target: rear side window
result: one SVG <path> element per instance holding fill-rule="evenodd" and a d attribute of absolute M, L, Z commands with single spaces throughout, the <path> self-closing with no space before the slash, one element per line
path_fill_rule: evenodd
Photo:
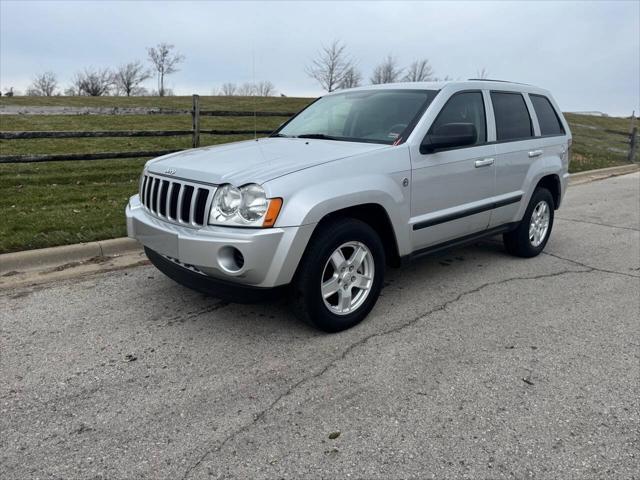
<path fill-rule="evenodd" d="M 530 94 L 529 96 L 537 116 L 540 127 L 541 133 L 542 136 L 551 135 L 563 135 L 565 132 L 563 127 L 555 110 L 548 99 L 541 95 Z"/>
<path fill-rule="evenodd" d="M 482 92 L 463 92 L 455 94 L 448 100 L 431 127 L 430 132 L 436 131 L 445 124 L 454 123 L 471 123 L 475 125 L 477 133 L 476 145 L 481 144 L 486 142 L 486 124 L 484 104 Z"/>
<path fill-rule="evenodd" d="M 531 121 L 527 107 L 523 97 L 520 93 L 491 92 L 491 98 L 495 116 L 497 141 L 506 141 L 530 138 L 534 135 Z"/>

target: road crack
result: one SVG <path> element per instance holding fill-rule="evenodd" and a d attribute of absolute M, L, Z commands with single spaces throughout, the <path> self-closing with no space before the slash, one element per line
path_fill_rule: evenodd
<path fill-rule="evenodd" d="M 586 264 L 572 259 L 555 254 L 544 251 L 542 253 L 549 256 L 572 263 L 578 266 L 589 269 L 585 271 L 597 271 L 602 273 L 606 273 L 625 276 L 633 278 L 640 278 L 640 275 L 636 275 L 628 273 L 612 270 L 605 269 Z"/>
<path fill-rule="evenodd" d="M 453 298 L 423 313 L 414 317 L 408 321 L 387 330 L 370 334 L 347 346 L 340 355 L 328 363 L 324 367 L 309 375 L 304 377 L 289 387 L 279 395 L 266 407 L 253 416 L 253 420 L 230 433 L 216 445 L 204 452 L 193 465 L 188 468 L 181 479 L 186 480 L 192 472 L 200 466 L 206 459 L 210 455 L 221 450 L 227 444 L 240 434 L 247 431 L 269 413 L 285 398 L 291 395 L 302 385 L 317 379 L 322 376 L 342 361 L 352 352 L 359 347 L 367 343 L 372 339 L 381 337 L 400 332 L 412 326 L 434 314 L 442 311 L 466 297 L 490 287 L 501 285 L 515 281 L 524 281 L 555 277 L 570 274 L 588 273 L 596 269 L 586 266 L 584 270 L 563 270 L 558 272 L 529 276 L 519 276 L 485 283 L 472 289 L 462 292 Z"/>
<path fill-rule="evenodd" d="M 601 226 L 611 228 L 617 229 L 621 229 L 635 231 L 640 231 L 640 229 L 638 229 L 631 227 L 618 226 L 590 221 L 573 219 L 572 218 L 558 217 L 554 217 L 558 220 L 568 221 L 578 223 L 582 223 Z"/>

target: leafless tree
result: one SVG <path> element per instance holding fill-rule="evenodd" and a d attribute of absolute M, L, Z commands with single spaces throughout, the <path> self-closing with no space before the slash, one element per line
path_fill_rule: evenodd
<path fill-rule="evenodd" d="M 223 96 L 231 96 L 236 95 L 237 89 L 237 84 L 228 82 L 223 84 L 220 90 L 220 95 Z"/>
<path fill-rule="evenodd" d="M 50 71 L 39 74 L 35 76 L 32 83 L 27 90 L 27 95 L 32 96 L 54 96 L 58 85 L 56 75 Z"/>
<path fill-rule="evenodd" d="M 338 88 L 341 89 L 352 88 L 357 87 L 361 85 L 362 76 L 360 72 L 352 65 L 346 70 L 340 83 Z"/>
<path fill-rule="evenodd" d="M 401 77 L 402 69 L 398 67 L 396 59 L 392 55 L 388 55 L 385 60 L 376 67 L 370 79 L 372 84 L 381 84 L 398 82 Z"/>
<path fill-rule="evenodd" d="M 485 67 L 482 67 L 482 69 L 478 70 L 477 69 L 476 78 L 481 79 L 487 79 L 489 75 L 489 73 Z"/>
<path fill-rule="evenodd" d="M 256 94 L 256 86 L 252 83 L 247 82 L 239 86 L 237 91 L 237 95 L 242 96 L 252 96 Z"/>
<path fill-rule="evenodd" d="M 271 81 L 265 80 L 267 81 L 261 81 L 255 84 L 255 91 L 257 96 L 265 97 L 269 96 L 273 96 L 275 93 L 275 87 Z"/>
<path fill-rule="evenodd" d="M 64 95 L 67 96 L 78 96 L 83 95 L 83 94 L 78 83 L 80 80 L 77 75 L 73 78 L 71 85 L 64 90 Z"/>
<path fill-rule="evenodd" d="M 433 70 L 427 59 L 423 59 L 414 61 L 409 67 L 403 79 L 405 81 L 409 82 L 413 82 L 432 81 L 434 77 L 433 74 Z"/>
<path fill-rule="evenodd" d="M 353 62 L 346 53 L 346 46 L 338 40 L 334 40 L 329 46 L 323 46 L 316 59 L 312 60 L 312 63 L 306 67 L 306 73 L 317 81 L 325 91 L 330 92 L 340 88 L 346 74 L 353 66 Z"/>
<path fill-rule="evenodd" d="M 108 69 L 94 69 L 90 67 L 81 72 L 76 73 L 71 87 L 76 95 L 101 96 L 108 95 L 113 87 L 113 73 Z"/>
<path fill-rule="evenodd" d="M 144 89 L 140 84 L 151 77 L 151 72 L 145 68 L 141 61 L 134 61 L 120 66 L 114 73 L 114 81 L 116 88 L 127 96 L 136 95 L 140 95 Z"/>
<path fill-rule="evenodd" d="M 170 97 L 175 96 L 175 92 L 170 88 L 165 88 L 162 96 Z M 156 96 L 154 97 L 160 96 L 160 92 L 159 91 L 154 89 L 155 90 L 151 90 L 149 95 L 152 96 Z"/>
<path fill-rule="evenodd" d="M 177 52 L 173 53 L 174 45 L 165 43 L 161 43 L 154 47 L 147 48 L 149 58 L 157 72 L 158 84 L 158 90 L 159 96 L 165 96 L 164 80 L 165 76 L 177 72 L 178 70 L 177 65 L 184 61 L 185 57 Z"/>
<path fill-rule="evenodd" d="M 5 96 L 8 97 L 13 97 L 15 92 L 14 93 L 13 87 L 10 87 L 8 91 L 5 92 Z"/>

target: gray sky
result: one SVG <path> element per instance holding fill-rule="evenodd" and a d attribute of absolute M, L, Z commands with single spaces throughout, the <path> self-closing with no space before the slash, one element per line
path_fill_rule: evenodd
<path fill-rule="evenodd" d="M 76 71 L 86 66 L 109 67 L 137 59 L 147 60 L 145 47 L 164 41 L 172 43 L 187 57 L 179 72 L 170 77 L 167 84 L 178 94 L 209 94 L 224 82 L 240 83 L 252 80 L 252 53 L 255 57 L 255 78 L 272 80 L 278 91 L 290 96 L 317 96 L 323 92 L 304 72 L 304 67 L 322 44 L 338 38 L 343 41 L 367 81 L 376 63 L 390 53 L 404 66 L 419 58 L 428 57 L 438 77 L 448 75 L 456 79 L 472 78 L 484 66 L 491 77 L 529 83 L 550 89 L 564 111 L 597 110 L 624 116 L 640 108 L 640 1 L 567 2 L 239 2 L 208 2 L 24 1 L 0 0 L 0 88 L 26 89 L 34 73 L 49 70 L 56 72 L 64 87 Z M 147 88 L 155 87 L 151 79 Z"/>

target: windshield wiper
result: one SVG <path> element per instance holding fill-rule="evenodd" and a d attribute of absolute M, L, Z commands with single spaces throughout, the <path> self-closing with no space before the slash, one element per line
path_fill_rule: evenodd
<path fill-rule="evenodd" d="M 338 140 L 338 138 L 320 133 L 307 133 L 309 134 L 304 134 L 298 135 L 295 137 L 300 138 L 316 139 L 333 140 Z"/>
<path fill-rule="evenodd" d="M 289 136 L 281 133 L 276 133 L 269 136 L 273 138 L 280 137 L 285 138 L 289 138 Z"/>

